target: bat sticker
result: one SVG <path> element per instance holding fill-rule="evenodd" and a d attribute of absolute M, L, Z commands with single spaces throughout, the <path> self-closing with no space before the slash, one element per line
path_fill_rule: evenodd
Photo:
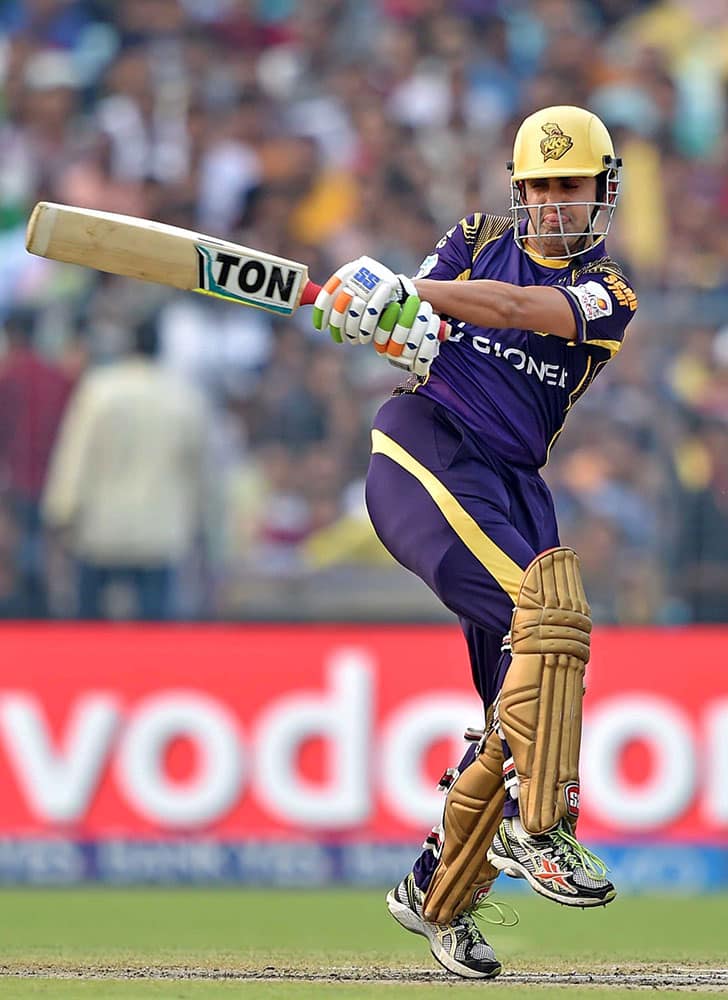
<path fill-rule="evenodd" d="M 295 311 L 301 280 L 301 271 L 267 260 L 241 256 L 228 251 L 223 251 L 198 243 L 194 245 L 198 256 L 199 286 L 198 290 L 219 298 L 261 308 L 284 315 L 290 315 Z"/>

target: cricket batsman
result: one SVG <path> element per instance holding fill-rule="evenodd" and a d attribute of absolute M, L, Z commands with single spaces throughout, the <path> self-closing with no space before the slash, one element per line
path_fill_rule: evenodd
<path fill-rule="evenodd" d="M 326 282 L 314 305 L 314 325 L 347 344 L 370 344 L 389 361 L 413 374 L 378 411 L 372 434 L 372 455 L 367 480 L 367 506 L 376 532 L 392 556 L 420 577 L 459 619 L 467 644 L 473 680 L 484 704 L 484 730 L 475 732 L 461 761 L 440 782 L 446 793 L 441 823 L 429 834 L 411 871 L 387 896 L 388 909 L 402 926 L 428 939 L 433 956 L 447 969 L 465 978 L 494 978 L 502 967 L 473 917 L 500 872 L 526 880 L 536 892 L 560 904 L 585 907 L 608 904 L 616 895 L 602 862 L 576 839 L 584 672 L 589 656 L 591 620 L 576 553 L 560 544 L 552 497 L 540 474 L 573 406 L 619 349 L 638 302 L 628 277 L 609 255 L 605 241 L 618 198 L 621 167 L 605 124 L 586 109 L 557 105 L 526 117 L 513 142 L 510 215 L 472 214 L 449 229 L 412 280 L 365 256 L 343 266 Z M 440 316 L 451 324 L 451 336 L 439 344 Z"/>

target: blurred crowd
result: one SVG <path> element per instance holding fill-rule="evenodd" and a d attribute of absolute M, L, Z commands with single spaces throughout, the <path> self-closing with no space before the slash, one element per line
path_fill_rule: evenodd
<path fill-rule="evenodd" d="M 412 275 L 446 229 L 475 209 L 503 213 L 508 203 L 510 146 L 519 120 L 539 106 L 567 103 L 588 106 L 606 121 L 625 164 L 623 190 L 609 247 L 633 278 L 642 302 L 623 349 L 578 407 L 544 471 L 557 499 L 563 541 L 579 551 L 596 620 L 611 624 L 728 621 L 728 1 L 716 0 L 301 0 L 5 0 L 0 9 L 0 611 L 5 618 L 438 618 L 445 614 L 419 583 L 395 566 L 372 534 L 362 505 L 370 419 L 399 376 L 374 353 L 336 345 L 312 330 L 307 308 L 283 323 L 263 312 L 31 257 L 24 250 L 25 223 L 36 200 L 49 200 L 157 219 L 307 262 L 316 281 L 363 252 Z"/>

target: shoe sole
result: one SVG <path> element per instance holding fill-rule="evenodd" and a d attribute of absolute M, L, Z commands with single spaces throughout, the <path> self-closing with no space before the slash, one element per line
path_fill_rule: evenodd
<path fill-rule="evenodd" d="M 611 894 L 599 899 L 576 896 L 568 896 L 549 890 L 547 886 L 533 877 L 529 871 L 515 860 L 508 858 L 503 858 L 489 850 L 486 856 L 491 865 L 508 876 L 513 878 L 526 880 L 535 892 L 554 902 L 568 906 L 584 908 L 600 906 L 605 906 L 615 898 L 617 894 L 616 890 L 612 890 Z"/>
<path fill-rule="evenodd" d="M 411 932 L 424 937 L 428 940 L 433 957 L 448 971 L 462 978 L 481 979 L 492 979 L 499 975 L 503 967 L 498 963 L 494 964 L 492 971 L 484 972 L 478 972 L 461 965 L 454 960 L 442 947 L 435 933 L 429 930 L 428 923 L 414 913 L 409 906 L 401 903 L 396 897 L 393 889 L 386 895 L 386 900 L 389 911 L 395 920 L 403 927 Z"/>

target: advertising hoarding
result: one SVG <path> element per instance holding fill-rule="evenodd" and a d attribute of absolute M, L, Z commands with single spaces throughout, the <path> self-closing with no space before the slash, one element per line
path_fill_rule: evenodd
<path fill-rule="evenodd" d="M 460 759 L 463 729 L 481 723 L 481 709 L 471 686 L 464 643 L 457 628 L 442 626 L 174 626 L 8 625 L 3 628 L 3 657 L 0 666 L 0 871 L 13 878 L 35 859 L 40 872 L 59 857 L 43 860 L 48 842 L 74 855 L 67 864 L 82 877 L 112 877 L 130 871 L 173 874 L 191 864 L 215 879 L 269 880 L 279 857 L 304 880 L 353 879 L 403 863 L 439 816 L 443 801 L 435 786 L 443 770 Z M 728 677 L 720 665 L 728 662 L 728 629 L 596 630 L 588 672 L 582 763 L 581 839 L 624 858 L 639 849 L 668 852 L 677 847 L 716 851 L 719 868 L 728 839 Z"/>

